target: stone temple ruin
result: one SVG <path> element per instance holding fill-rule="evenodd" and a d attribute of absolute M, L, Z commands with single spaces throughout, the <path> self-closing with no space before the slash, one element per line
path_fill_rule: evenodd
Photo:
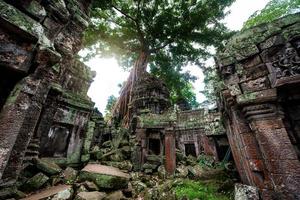
<path fill-rule="evenodd" d="M 299 27 L 300 17 L 298 13 L 245 31 L 233 37 L 228 43 L 225 51 L 219 54 L 217 59 L 218 67 L 226 87 L 221 91 L 223 119 L 225 120 L 226 131 L 236 165 L 243 182 L 260 188 L 263 199 L 275 199 L 276 195 L 280 199 L 299 199 L 300 178 L 299 145 L 300 138 L 299 109 L 300 53 L 300 42 Z"/>
<path fill-rule="evenodd" d="M 300 14 L 294 14 L 267 24 L 261 25 L 237 34 L 227 44 L 224 52 L 219 52 L 216 57 L 216 64 L 225 86 L 220 92 L 219 108 L 214 110 L 183 110 L 171 108 L 168 89 L 162 81 L 145 72 L 134 91 L 132 104 L 130 106 L 131 122 L 129 131 L 105 124 L 101 113 L 94 108 L 94 104 L 86 94 L 95 74 L 75 56 L 81 48 L 82 35 L 89 23 L 89 6 L 91 2 L 85 0 L 33 1 L 18 1 L 0 0 L 0 63 L 1 67 L 0 80 L 0 199 L 22 199 L 29 195 L 28 199 L 101 199 L 121 199 L 137 197 L 146 186 L 138 179 L 143 179 L 144 175 L 136 174 L 140 171 L 151 176 L 157 173 L 160 177 L 175 176 L 179 172 L 183 177 L 198 176 L 202 171 L 192 165 L 197 157 L 204 155 L 210 156 L 215 161 L 233 160 L 242 183 L 254 189 L 253 199 L 300 199 L 300 146 L 300 95 L 299 91 L 300 73 Z M 30 195 L 41 189 L 46 189 L 36 194 Z M 185 165 L 191 165 L 187 168 L 180 168 Z M 132 172 L 130 177 L 126 172 Z"/>

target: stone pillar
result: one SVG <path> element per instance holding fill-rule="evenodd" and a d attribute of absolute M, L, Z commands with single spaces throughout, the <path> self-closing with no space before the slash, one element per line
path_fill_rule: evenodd
<path fill-rule="evenodd" d="M 169 175 L 173 175 L 175 171 L 176 167 L 176 154 L 175 137 L 175 131 L 173 127 L 171 128 L 166 128 L 165 131 L 165 154 L 166 158 L 165 165 L 166 170 Z"/>
<path fill-rule="evenodd" d="M 144 154 L 143 156 L 145 149 L 144 144 L 142 144 L 146 137 L 146 129 L 143 129 L 139 128 L 137 129 L 136 130 L 136 144 L 132 153 L 132 157 L 131 155 L 133 165 L 133 169 L 136 171 L 142 170 L 141 169 L 141 167 L 144 163 Z"/>
<path fill-rule="evenodd" d="M 271 199 L 276 196 L 282 199 L 296 199 L 300 198 L 300 194 L 299 190 L 300 186 L 300 163 L 294 150 L 285 127 L 282 120 L 283 116 L 275 104 L 264 103 L 266 104 L 252 105 L 243 108 L 245 115 L 250 122 L 251 129 L 255 131 L 255 136 L 258 142 L 262 155 L 264 163 L 270 179 L 269 188 L 275 192 L 263 191 L 262 195 L 264 199 Z"/>

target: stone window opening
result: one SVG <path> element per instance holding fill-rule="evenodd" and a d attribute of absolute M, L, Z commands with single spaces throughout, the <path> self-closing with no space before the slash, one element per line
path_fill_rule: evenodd
<path fill-rule="evenodd" d="M 148 143 L 148 154 L 151 155 L 159 155 L 161 154 L 160 141 L 159 139 L 149 138 Z"/>
<path fill-rule="evenodd" d="M 196 156 L 196 151 L 195 144 L 191 143 L 186 143 L 188 144 L 184 144 L 185 148 L 185 155 L 188 156 L 190 155 L 196 157 L 197 155 Z"/>

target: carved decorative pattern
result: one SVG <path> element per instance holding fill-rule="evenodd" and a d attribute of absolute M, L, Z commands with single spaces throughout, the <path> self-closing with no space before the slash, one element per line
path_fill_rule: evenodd
<path fill-rule="evenodd" d="M 300 82 L 300 57 L 297 52 L 295 48 L 289 43 L 287 43 L 283 54 L 278 55 L 278 59 L 275 61 L 271 63 L 267 63 L 268 68 L 271 74 L 270 77 L 271 83 L 272 81 L 272 86 L 275 87 L 286 84 L 291 83 Z"/>
<path fill-rule="evenodd" d="M 275 105 L 271 104 L 259 104 L 257 105 L 253 105 L 247 106 L 243 108 L 243 112 L 245 116 L 248 120 L 258 120 L 262 118 L 267 118 L 275 115 L 280 114 L 280 112 Z"/>

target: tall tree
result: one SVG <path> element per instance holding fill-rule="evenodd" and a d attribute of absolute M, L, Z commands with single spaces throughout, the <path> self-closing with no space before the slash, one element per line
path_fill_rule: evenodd
<path fill-rule="evenodd" d="M 223 39 L 228 36 L 226 27 L 221 23 L 221 19 L 225 17 L 225 8 L 229 6 L 235 0 L 125 0 L 95 0 L 93 5 L 92 16 L 92 24 L 87 31 L 85 39 L 85 46 L 89 48 L 94 54 L 98 54 L 102 56 L 113 55 L 117 58 L 124 67 L 133 66 L 128 79 L 121 91 L 120 96 L 113 109 L 114 115 L 118 115 L 125 123 L 128 123 L 128 105 L 131 101 L 132 97 L 132 91 L 137 80 L 146 70 L 148 63 L 162 75 L 164 68 L 180 68 L 188 63 L 199 64 L 209 56 L 208 47 L 213 46 L 217 48 L 221 47 Z M 178 70 L 166 70 L 169 72 L 174 72 L 179 75 Z"/>

